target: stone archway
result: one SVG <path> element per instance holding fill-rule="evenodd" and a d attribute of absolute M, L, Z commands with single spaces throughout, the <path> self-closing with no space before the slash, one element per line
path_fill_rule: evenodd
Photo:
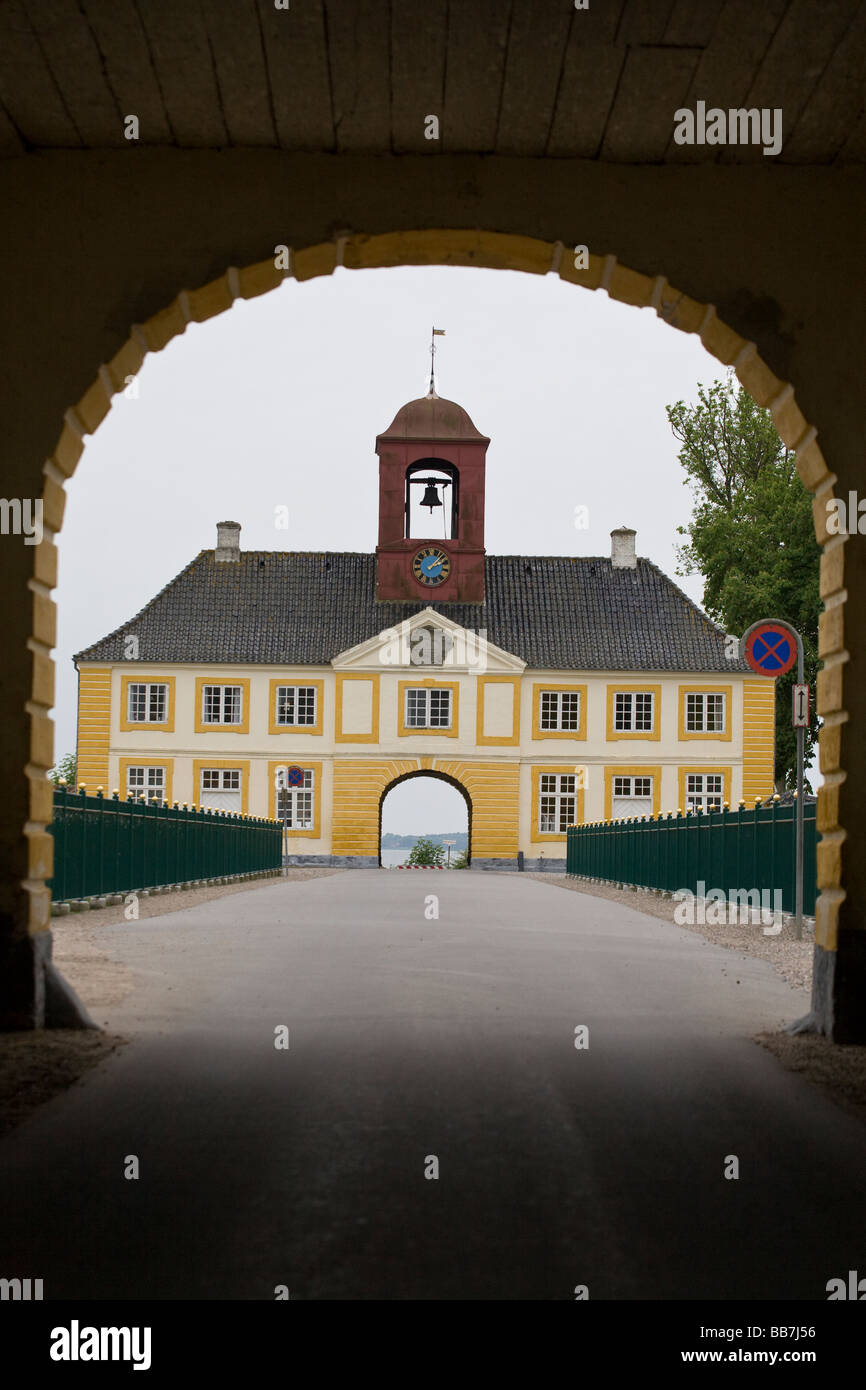
<path fill-rule="evenodd" d="M 431 767 L 405 772 L 393 779 L 382 791 L 379 802 L 378 825 L 378 844 L 379 866 L 381 867 L 382 814 L 385 800 L 390 792 L 397 786 L 410 780 L 421 777 L 432 777 L 442 781 L 454 788 L 462 795 L 466 803 L 467 813 L 467 862 L 471 867 L 472 849 L 472 827 L 473 809 L 471 796 L 466 786 L 454 776 Z"/>
<path fill-rule="evenodd" d="M 812 426 L 797 406 L 792 383 L 781 380 L 761 357 L 755 345 L 721 320 L 712 304 L 702 303 L 670 286 L 663 275 L 653 277 L 619 264 L 616 255 L 590 255 L 580 262 L 563 243 L 494 232 L 441 229 L 397 232 L 373 236 L 354 234 L 292 251 L 287 269 L 278 264 L 279 256 L 240 269 L 232 267 L 200 288 L 180 291 L 169 305 L 133 328 L 120 350 L 104 365 L 79 401 L 67 410 L 59 440 L 43 470 L 44 539 L 33 551 L 33 614 L 28 646 L 32 654 L 32 685 L 27 708 L 30 730 L 29 756 L 24 771 L 29 783 L 29 815 L 21 830 L 28 846 L 28 874 L 19 882 L 23 910 L 14 914 L 28 932 L 14 955 L 17 973 L 32 977 L 12 984 L 13 1003 L 4 1010 L 7 1026 L 40 1026 L 40 967 L 50 942 L 49 891 L 44 884 L 51 871 L 51 786 L 44 775 L 53 764 L 53 660 L 56 608 L 50 592 L 56 586 L 56 536 L 62 524 L 65 482 L 72 477 L 83 452 L 85 437 L 96 430 L 111 407 L 111 400 L 137 374 L 147 354 L 161 350 L 190 323 L 200 323 L 230 308 L 237 298 L 254 298 L 292 277 L 300 281 L 332 273 L 338 266 L 355 269 L 408 265 L 454 265 L 555 274 L 566 283 L 607 292 L 613 300 L 652 309 L 671 326 L 698 335 L 710 354 L 734 372 L 759 405 L 769 408 L 782 441 L 796 452 L 799 475 L 814 495 L 815 534 L 822 545 L 820 651 L 824 664 L 818 683 L 818 711 L 825 722 L 820 734 L 820 766 L 825 778 L 819 797 L 819 897 L 816 927 L 816 1006 L 822 1026 L 833 1027 L 833 996 L 840 907 L 846 896 L 842 884 L 842 846 L 846 834 L 840 822 L 840 788 L 846 777 L 841 762 L 841 726 L 849 719 L 843 704 L 843 668 L 849 656 L 844 639 L 844 536 L 830 536 L 826 528 L 827 508 L 837 477 L 829 472 Z M 848 988 L 856 994 L 860 979 Z"/>

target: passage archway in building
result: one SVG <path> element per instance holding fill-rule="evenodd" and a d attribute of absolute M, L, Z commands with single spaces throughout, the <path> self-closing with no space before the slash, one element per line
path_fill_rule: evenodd
<path fill-rule="evenodd" d="M 382 838 L 391 828 L 390 820 L 394 820 L 394 828 L 399 824 L 421 825 L 428 814 L 413 796 L 412 802 L 400 797 L 398 789 L 404 788 L 423 795 L 425 781 L 453 789 L 454 795 L 446 798 L 436 797 L 429 814 L 432 821 L 421 830 L 408 830 L 402 833 L 421 836 L 448 831 L 461 831 L 465 827 L 457 822 L 461 815 L 465 823 L 467 864 L 471 864 L 472 837 L 472 800 L 467 788 L 456 778 L 443 772 L 431 769 L 406 773 L 394 779 L 382 792 L 379 804 L 379 867 L 390 867 L 383 855 Z M 448 815 L 453 823 L 438 825 L 431 822 L 440 819 Z M 456 845 L 451 852 L 452 859 L 462 852 Z M 395 802 L 399 799 L 402 805 L 395 818 Z M 390 799 L 391 816 L 386 814 L 386 803 Z M 408 846 L 405 850 L 406 857 L 410 851 Z"/>
<path fill-rule="evenodd" d="M 232 268 L 199 289 L 181 291 L 170 305 L 135 327 L 126 343 L 99 371 L 85 395 L 65 412 L 63 429 L 53 453 L 44 466 L 43 508 L 45 535 L 33 549 L 31 627 L 28 643 L 32 676 L 27 712 L 30 723 L 29 747 L 22 755 L 29 791 L 29 813 L 22 818 L 21 836 L 28 849 L 27 870 L 9 885 L 14 900 L 1 913 L 16 939 L 5 944 L 10 966 L 2 1009 L 6 1026 L 40 1026 L 44 1014 L 40 964 L 50 952 L 49 893 L 44 881 L 51 873 L 50 787 L 45 774 L 53 764 L 52 688 L 55 606 L 49 595 L 56 582 L 56 535 L 62 523 L 65 481 L 74 473 L 88 435 L 95 430 L 111 407 L 111 397 L 124 390 L 148 352 L 160 350 L 191 322 L 201 322 L 231 307 L 234 300 L 263 294 L 291 275 L 300 280 L 331 273 L 338 265 L 358 269 L 398 265 L 454 264 L 555 274 L 566 282 L 605 292 L 624 303 L 652 309 L 674 327 L 697 334 L 712 356 L 732 369 L 759 405 L 769 408 L 782 441 L 796 452 L 799 475 L 815 496 L 816 535 L 825 548 L 820 589 L 827 609 L 821 620 L 820 653 L 825 665 L 818 685 L 818 708 L 825 721 L 821 734 L 821 767 L 825 777 L 819 800 L 819 849 L 815 1011 L 821 1025 L 840 1039 L 853 1041 L 863 1015 L 861 970 L 836 971 L 840 908 L 843 904 L 841 798 L 845 774 L 842 768 L 841 727 L 849 717 L 843 707 L 842 677 L 847 655 L 843 624 L 845 595 L 843 537 L 828 534 L 826 505 L 837 479 L 828 469 L 815 433 L 795 402 L 793 384 L 778 377 L 761 357 L 756 345 L 721 320 L 712 304 L 702 303 L 672 287 L 664 275 L 645 275 L 620 264 L 613 253 L 572 260 L 564 245 L 515 235 L 463 230 L 429 230 L 372 236 L 352 235 L 293 251 L 288 267 L 276 257 L 239 270 Z M 861 958 L 863 933 L 847 924 L 846 951 L 854 968 Z"/>

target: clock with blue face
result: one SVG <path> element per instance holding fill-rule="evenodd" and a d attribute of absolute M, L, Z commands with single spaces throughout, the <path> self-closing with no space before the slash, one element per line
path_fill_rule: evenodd
<path fill-rule="evenodd" d="M 450 557 L 443 549 L 433 546 L 429 546 L 418 551 L 414 557 L 413 564 L 413 575 L 422 584 L 429 587 L 441 585 L 449 577 L 451 565 Z"/>

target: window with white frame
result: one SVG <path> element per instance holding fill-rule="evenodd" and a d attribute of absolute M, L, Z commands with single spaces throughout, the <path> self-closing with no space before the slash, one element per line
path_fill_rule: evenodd
<path fill-rule="evenodd" d="M 703 811 L 721 810 L 723 803 L 723 776 L 719 774 L 686 774 L 686 810 Z"/>
<path fill-rule="evenodd" d="M 562 774 L 542 773 L 539 777 L 538 827 L 540 833 L 564 834 L 568 827 L 576 823 L 577 815 L 577 779 L 575 774 Z"/>
<path fill-rule="evenodd" d="M 201 791 L 236 791 L 241 789 L 241 774 L 240 769 L 228 769 L 217 768 L 213 769 L 203 769 L 201 776 Z"/>
<path fill-rule="evenodd" d="M 128 766 L 126 775 L 127 789 L 127 797 L 136 800 L 143 798 L 149 802 L 163 802 L 166 798 L 166 768 L 162 766 Z"/>
<path fill-rule="evenodd" d="M 614 819 L 653 814 L 653 776 L 613 776 L 612 795 L 612 815 Z"/>
<path fill-rule="evenodd" d="M 313 726 L 316 722 L 316 686 L 277 686 L 276 699 L 276 724 L 288 726 Z"/>
<path fill-rule="evenodd" d="M 202 689 L 202 724 L 239 725 L 242 721 L 242 687 L 238 685 L 213 685 L 205 684 Z"/>
<path fill-rule="evenodd" d="M 234 814 L 242 811 L 242 773 L 240 768 L 220 768 L 201 768 L 199 804 L 204 809 L 229 811 Z"/>
<path fill-rule="evenodd" d="M 128 686 L 127 722 L 158 723 L 165 722 L 167 717 L 167 685 L 163 683 L 147 683 L 131 682 Z"/>
<path fill-rule="evenodd" d="M 615 694 L 614 729 L 618 732 L 652 732 L 654 720 L 654 693 L 650 691 L 627 692 L 618 690 Z"/>
<path fill-rule="evenodd" d="M 699 693 L 686 693 L 686 732 L 725 733 L 726 702 L 724 693 Z"/>
<path fill-rule="evenodd" d="M 576 691 L 561 691 L 541 690 L 540 695 L 540 717 L 539 721 L 541 730 L 579 731 L 580 723 L 580 693 Z"/>
<path fill-rule="evenodd" d="M 408 688 L 405 692 L 405 728 L 451 728 L 451 690 L 447 688 L 424 688 Z"/>
<path fill-rule="evenodd" d="M 314 772 L 309 769 L 301 769 L 301 781 L 296 785 L 288 785 L 288 768 L 280 768 L 277 773 L 276 814 L 277 819 L 282 821 L 286 829 L 301 830 L 309 830 L 314 828 Z"/>

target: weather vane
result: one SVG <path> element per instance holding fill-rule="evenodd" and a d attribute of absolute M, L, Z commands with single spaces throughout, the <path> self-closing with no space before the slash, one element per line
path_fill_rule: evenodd
<path fill-rule="evenodd" d="M 434 363 L 435 357 L 435 336 L 445 336 L 445 330 L 434 327 L 432 326 L 430 354 L 431 359 L 429 384 L 428 391 L 428 398 L 436 397 L 437 393 L 435 387 Z"/>

